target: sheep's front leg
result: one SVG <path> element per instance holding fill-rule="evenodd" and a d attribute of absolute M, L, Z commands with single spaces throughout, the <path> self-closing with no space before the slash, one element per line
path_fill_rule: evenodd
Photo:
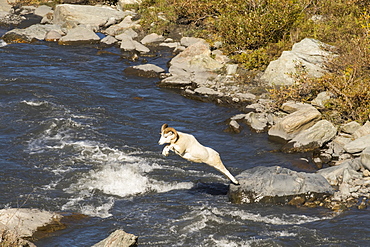
<path fill-rule="evenodd" d="M 162 155 L 167 156 L 168 156 L 171 149 L 171 145 L 166 145 L 168 146 L 165 146 L 162 152 Z"/>

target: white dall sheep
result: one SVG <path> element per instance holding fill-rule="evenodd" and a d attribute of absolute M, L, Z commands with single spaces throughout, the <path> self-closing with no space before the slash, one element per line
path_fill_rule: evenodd
<path fill-rule="evenodd" d="M 184 133 L 177 131 L 173 128 L 167 126 L 167 124 L 163 124 L 161 130 L 161 137 L 158 143 L 161 145 L 168 143 L 170 143 L 163 148 L 162 155 L 168 156 L 170 151 L 174 152 L 183 158 L 193 162 L 200 163 L 205 163 L 213 167 L 222 173 L 227 177 L 235 184 L 240 184 L 234 177 L 226 168 L 223 164 L 220 157 L 219 153 L 212 149 L 213 148 L 206 147 L 199 143 L 196 138 L 192 135 Z"/>

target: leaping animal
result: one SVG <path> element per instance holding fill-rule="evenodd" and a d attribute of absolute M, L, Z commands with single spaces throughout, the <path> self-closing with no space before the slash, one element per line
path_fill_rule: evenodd
<path fill-rule="evenodd" d="M 162 152 L 163 156 L 168 156 L 170 151 L 172 151 L 180 156 L 185 159 L 197 163 L 204 163 L 209 165 L 213 167 L 222 173 L 235 184 L 238 185 L 239 183 L 237 179 L 228 171 L 222 162 L 219 153 L 213 149 L 202 145 L 197 140 L 193 135 L 177 131 L 173 128 L 168 126 L 168 124 L 163 124 L 161 128 L 161 136 L 158 142 L 160 146 L 164 144 L 170 144 L 165 146 Z"/>

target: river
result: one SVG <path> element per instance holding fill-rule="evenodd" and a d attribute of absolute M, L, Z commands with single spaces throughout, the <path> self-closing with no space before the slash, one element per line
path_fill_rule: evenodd
<path fill-rule="evenodd" d="M 275 151 L 280 146 L 268 140 L 266 133 L 256 134 L 245 127 L 240 134 L 225 132 L 227 119 L 240 112 L 235 109 L 184 98 L 178 91 L 156 87 L 158 78 L 143 78 L 126 75 L 123 70 L 128 66 L 149 62 L 164 68 L 173 55 L 169 50 L 157 50 L 154 56 L 142 56 L 135 62 L 116 48 L 103 48 L 96 46 L 59 46 L 53 43 L 40 42 L 32 44 L 12 44 L 0 48 L 0 145 L 1 149 L 0 156 L 0 208 L 17 207 L 29 207 L 61 212 L 74 212 L 84 214 L 88 217 L 70 222 L 66 228 L 36 242 L 36 246 L 90 246 L 105 238 L 117 228 L 139 236 L 139 246 L 367 246 L 370 242 L 370 211 L 354 209 L 338 214 L 322 208 L 314 209 L 262 204 L 240 205 L 230 203 L 227 197 L 228 181 L 214 169 L 204 164 L 191 163 L 173 154 L 167 157 L 160 155 L 163 147 L 158 145 L 160 127 L 164 122 L 181 131 L 193 134 L 202 144 L 212 147 L 220 153 L 224 163 L 234 175 L 253 167 L 278 165 L 292 169 L 303 170 L 296 165 L 304 154 L 283 154 Z"/>

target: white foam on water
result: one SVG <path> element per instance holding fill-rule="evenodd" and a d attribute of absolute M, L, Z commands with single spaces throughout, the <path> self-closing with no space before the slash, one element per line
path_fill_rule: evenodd
<path fill-rule="evenodd" d="M 268 232 L 263 233 L 268 236 L 277 237 L 294 237 L 298 235 L 298 233 L 294 233 L 286 231 L 272 231 Z"/>
<path fill-rule="evenodd" d="M 103 217 L 110 217 L 109 211 L 114 204 L 116 197 L 129 197 L 147 193 L 162 193 L 173 190 L 186 189 L 193 187 L 193 183 L 189 183 L 183 182 L 179 183 L 175 183 L 160 181 L 150 178 L 149 173 L 156 169 L 163 169 L 156 163 L 151 164 L 144 159 L 127 155 L 120 154 L 106 155 L 92 155 L 101 160 L 106 160 L 101 168 L 91 170 L 79 178 L 77 182 L 70 185 L 65 191 L 74 197 L 64 205 L 62 209 L 79 209 L 82 213 L 93 216 Z M 102 204 L 99 209 L 92 205 L 86 205 L 85 200 L 94 197 L 94 194 L 102 194 L 104 198 L 108 196 L 113 199 L 109 202 Z M 117 157 L 121 157 L 123 161 L 117 163 Z M 112 162 L 110 159 L 112 156 Z"/>
<path fill-rule="evenodd" d="M 0 47 L 3 47 L 7 45 L 7 44 L 4 40 L 0 39 Z"/>
<path fill-rule="evenodd" d="M 174 181 L 158 180 L 151 177 L 150 173 L 156 170 L 172 170 L 178 172 L 178 167 L 162 166 L 155 162 L 145 154 L 139 152 L 129 153 L 123 151 L 92 140 L 78 138 L 78 131 L 82 129 L 87 131 L 91 131 L 91 129 L 69 118 L 65 119 L 55 118 L 48 121 L 45 125 L 46 127 L 43 132 L 29 142 L 28 149 L 31 154 L 35 153 L 52 152 L 58 155 L 61 153 L 68 152 L 65 158 L 61 158 L 60 163 L 43 167 L 43 169 L 51 171 L 60 178 L 68 177 L 70 183 L 64 190 L 70 197 L 63 207 L 64 210 L 78 210 L 86 214 L 93 216 L 106 217 L 110 216 L 109 211 L 114 204 L 114 200 L 118 197 L 128 197 L 148 193 L 163 193 L 173 190 L 190 189 L 195 185 L 191 182 L 178 182 Z M 55 188 L 60 180 L 54 180 L 50 184 L 43 187 L 44 190 Z M 97 198 L 101 201 L 99 205 L 96 204 Z M 69 184 L 64 179 L 63 184 Z"/>
<path fill-rule="evenodd" d="M 30 106 L 38 107 L 45 104 L 46 104 L 50 103 L 46 101 L 39 101 L 35 100 L 31 101 L 24 100 L 20 102 L 26 104 Z"/>
<path fill-rule="evenodd" d="M 240 218 L 242 220 L 247 220 L 257 222 L 262 222 L 275 225 L 286 225 L 303 224 L 316 221 L 333 218 L 335 216 L 324 216 L 326 217 L 311 216 L 294 214 L 286 215 L 288 214 L 274 215 L 265 215 L 265 216 L 258 213 L 250 212 L 239 210 L 230 211 L 224 212 L 220 212 L 217 208 L 213 210 L 218 213 Z"/>

